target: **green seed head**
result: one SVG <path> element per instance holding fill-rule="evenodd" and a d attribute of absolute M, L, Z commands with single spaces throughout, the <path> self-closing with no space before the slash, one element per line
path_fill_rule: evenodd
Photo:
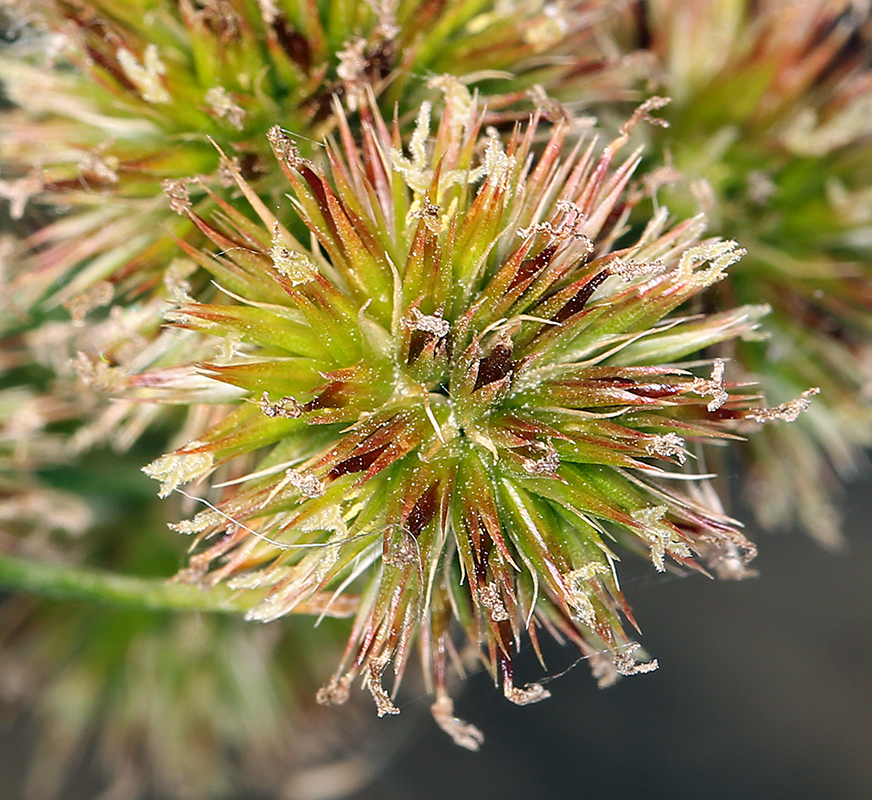
<path fill-rule="evenodd" d="M 187 214 L 221 251 L 187 250 L 221 286 L 211 303 L 185 303 L 169 314 L 174 325 L 234 340 L 232 356 L 200 367 L 206 375 L 246 393 L 234 410 L 192 442 L 146 468 L 167 494 L 186 482 L 224 471 L 207 509 L 179 527 L 197 537 L 196 554 L 180 578 L 210 585 L 222 580 L 261 598 L 248 617 L 267 621 L 295 611 L 355 616 L 345 659 L 319 700 L 340 703 L 357 675 L 369 686 L 381 714 L 398 712 L 381 680 L 389 663 L 399 680 L 416 639 L 437 695 L 434 716 L 462 745 L 476 748 L 481 734 L 453 717 L 446 687 L 451 658 L 461 642 L 478 653 L 513 702 L 528 703 L 548 695 L 541 686 L 516 687 L 511 663 L 522 638 L 545 630 L 561 634 L 592 656 L 601 679 L 642 670 L 621 618 L 632 619 L 618 585 L 616 565 L 621 548 L 644 554 L 658 570 L 702 561 L 724 575 L 741 576 L 754 550 L 731 520 L 679 480 L 696 458 L 696 442 L 726 438 L 739 421 L 780 415 L 725 381 L 724 361 L 684 363 L 701 348 L 753 333 L 765 308 L 750 306 L 710 316 L 673 314 L 723 275 L 743 253 L 734 242 L 700 241 L 701 217 L 672 225 L 661 211 L 629 246 L 619 244 L 632 203 L 626 191 L 640 156 L 615 160 L 633 125 L 660 103 L 655 99 L 642 107 L 616 140 L 602 150 L 581 141 L 562 159 L 572 125 L 559 122 L 533 151 L 544 130 L 536 118 L 503 141 L 483 126 L 479 107 L 446 104 L 434 131 L 425 105 L 407 149 L 369 101 L 359 141 L 338 114 L 341 145 L 328 144 L 329 171 L 300 156 L 292 140 L 275 128 L 269 138 L 290 187 L 294 213 L 279 219 L 260 205 L 261 228 L 226 203 L 220 221 Z M 254 466 L 235 470 L 236 456 L 254 453 Z"/>

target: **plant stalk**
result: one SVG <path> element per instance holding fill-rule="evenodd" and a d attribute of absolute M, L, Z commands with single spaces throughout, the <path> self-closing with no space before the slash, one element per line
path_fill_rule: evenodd
<path fill-rule="evenodd" d="M 163 579 L 132 576 L 62 564 L 49 564 L 23 558 L 0 554 L 0 590 L 22 591 L 57 599 L 72 599 L 158 611 L 192 611 L 241 614 L 250 609 L 260 598 L 235 593 L 222 584 L 207 590 L 196 586 L 170 583 Z"/>

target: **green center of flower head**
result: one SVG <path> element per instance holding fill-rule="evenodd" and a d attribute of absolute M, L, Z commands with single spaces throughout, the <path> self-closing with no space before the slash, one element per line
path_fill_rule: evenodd
<path fill-rule="evenodd" d="M 692 565 L 696 555 L 721 574 L 740 578 L 754 550 L 729 518 L 673 477 L 689 464 L 687 442 L 726 437 L 738 420 L 763 421 L 796 413 L 809 397 L 783 409 L 754 409 L 754 397 L 728 391 L 722 361 L 681 363 L 702 348 L 754 332 L 765 308 L 751 306 L 713 315 L 672 315 L 743 254 L 733 242 L 697 242 L 704 223 L 698 217 L 669 227 L 665 211 L 657 213 L 630 248 L 616 249 L 636 194 L 626 190 L 640 156 L 612 165 L 632 126 L 658 103 L 649 101 L 601 153 L 582 141 L 561 159 L 573 125 L 560 121 L 536 149 L 537 118 L 502 141 L 494 130 L 481 134 L 483 114 L 456 84 L 434 135 L 430 134 L 430 107 L 424 106 L 406 152 L 372 103 L 361 108 L 362 130 L 357 140 L 340 114 L 340 147 L 328 144 L 329 175 L 297 153 L 288 136 L 273 128 L 270 140 L 312 244 L 292 235 L 239 177 L 237 183 L 265 225 L 261 227 L 215 196 L 224 217 L 220 227 L 181 207 L 222 252 L 187 251 L 241 304 L 188 304 L 169 314 L 174 324 L 220 336 L 233 342 L 229 359 L 205 367 L 208 375 L 245 393 L 236 409 L 193 442 L 146 468 L 163 483 L 162 494 L 219 469 L 227 473 L 210 509 L 175 527 L 198 536 L 199 550 L 180 578 L 210 585 L 221 580 L 261 598 L 249 617 L 267 621 L 294 611 L 356 617 L 344 663 L 318 699 L 342 703 L 355 676 L 362 675 L 382 714 L 398 712 L 382 683 L 383 669 L 392 662 L 399 681 L 415 638 L 437 695 L 433 710 L 438 722 L 463 746 L 477 747 L 481 734 L 453 716 L 446 688 L 449 665 L 462 663 L 460 645 L 478 653 L 511 700 L 525 704 L 548 695 L 540 685 L 515 686 L 512 659 L 525 634 L 536 644 L 540 629 L 569 639 L 588 655 L 601 682 L 652 667 L 636 662 L 620 616 L 632 620 L 614 570 L 620 547 L 642 553 L 661 571 L 669 561 Z"/>

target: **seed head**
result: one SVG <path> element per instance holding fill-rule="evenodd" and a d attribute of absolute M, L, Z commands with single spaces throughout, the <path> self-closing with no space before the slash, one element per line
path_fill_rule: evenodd
<path fill-rule="evenodd" d="M 192 217 L 223 253 L 194 257 L 248 306 L 192 304 L 181 307 L 185 327 L 243 342 L 244 354 L 202 367 L 208 376 L 247 392 L 247 398 L 196 442 L 150 467 L 167 489 L 184 479 L 173 458 L 211 454 L 212 466 L 196 462 L 195 479 L 244 452 L 263 451 L 262 465 L 216 498 L 217 513 L 196 526 L 196 568 L 182 575 L 209 585 L 225 579 L 238 589 L 271 587 L 248 617 L 265 622 L 316 603 L 353 605 L 357 612 L 344 660 L 319 701 L 341 703 L 357 676 L 372 693 L 380 715 L 397 713 L 392 698 L 416 639 L 437 695 L 433 715 L 465 747 L 477 746 L 477 733 L 450 713 L 446 682 L 458 627 L 514 703 L 527 704 L 549 696 L 541 685 L 515 686 L 512 662 L 523 636 L 550 629 L 576 643 L 584 654 L 609 653 L 616 673 L 630 674 L 654 668 L 637 664 L 620 616 L 631 619 L 614 571 L 620 546 L 645 554 L 659 571 L 744 541 L 734 522 L 669 481 L 685 464 L 684 442 L 720 439 L 760 404 L 725 381 L 725 363 L 716 360 L 709 379 L 680 364 L 700 347 L 754 331 L 761 309 L 743 309 L 699 319 L 671 315 L 719 278 L 741 254 L 734 242 L 698 241 L 701 219 L 669 225 L 662 214 L 630 248 L 613 249 L 627 211 L 625 189 L 640 158 L 615 161 L 624 136 L 597 155 L 592 146 L 563 162 L 558 155 L 570 126 L 557 123 L 538 158 L 531 148 L 540 132 L 537 118 L 502 142 L 481 131 L 482 115 L 475 107 L 459 122 L 448 102 L 433 133 L 430 108 L 424 111 L 408 148 L 402 152 L 371 102 L 359 142 L 343 127 L 342 148 L 329 146 L 329 172 L 305 160 L 279 158 L 299 217 L 277 222 L 266 212 L 261 230 Z M 310 281 L 293 280 L 275 249 L 293 250 L 311 262 Z M 439 226 L 413 211 L 424 203 L 441 210 Z M 611 265 L 631 262 L 658 267 L 615 274 Z M 317 243 L 319 257 L 303 245 L 302 226 Z M 383 683 L 389 665 L 396 676 L 391 689 Z"/>

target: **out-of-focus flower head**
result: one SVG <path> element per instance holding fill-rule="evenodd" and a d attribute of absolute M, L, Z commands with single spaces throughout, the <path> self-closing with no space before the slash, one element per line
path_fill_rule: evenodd
<path fill-rule="evenodd" d="M 195 800 L 229 796 L 250 790 L 269 791 L 287 798 L 339 798 L 366 781 L 392 749 L 383 735 L 373 737 L 366 708 L 354 708 L 340 718 L 315 704 L 315 668 L 327 669 L 329 655 L 341 652 L 336 633 L 307 630 L 308 623 L 301 619 L 266 628 L 253 628 L 241 620 L 223 616 L 103 608 L 96 615 L 91 604 L 71 605 L 19 595 L 3 602 L 4 625 L 0 637 L 0 698 L 8 710 L 29 709 L 21 714 L 38 733 L 26 783 L 35 798 L 62 798 L 72 770 L 93 754 L 110 796 L 132 800 L 158 792 L 161 797 Z"/>
<path fill-rule="evenodd" d="M 399 712 L 392 698 L 416 642 L 435 695 L 434 718 L 460 744 L 475 750 L 482 734 L 454 716 L 447 675 L 471 654 L 483 661 L 510 700 L 523 705 L 548 696 L 542 685 L 515 685 L 512 661 L 522 639 L 546 631 L 576 643 L 602 681 L 653 668 L 635 660 L 636 645 L 621 619 L 633 620 L 619 587 L 616 566 L 621 549 L 643 554 L 658 569 L 701 562 L 724 577 L 742 577 L 754 549 L 699 481 L 697 443 L 728 438 L 732 427 L 794 416 L 808 404 L 813 390 L 773 409 L 725 380 L 725 362 L 687 362 L 701 348 L 754 334 L 766 307 L 755 305 L 709 315 L 675 316 L 674 311 L 720 280 L 743 253 L 733 241 L 699 240 L 705 224 L 700 216 L 670 226 L 666 210 L 659 211 L 632 246 L 618 247 L 633 202 L 625 191 L 641 156 L 614 161 L 631 128 L 662 102 L 653 97 L 602 152 L 582 140 L 561 160 L 570 124 L 556 124 L 537 159 L 532 154 L 538 121 L 516 129 L 505 145 L 493 130 L 483 132 L 480 108 L 448 103 L 432 136 L 430 104 L 423 105 L 407 147 L 379 114 L 374 99 L 361 107 L 363 133 L 356 139 L 338 108 L 339 144 L 328 144 L 329 170 L 312 163 L 279 127 L 268 138 L 291 189 L 294 213 L 278 219 L 246 186 L 245 176 L 230 168 L 261 220 L 255 224 L 233 204 L 215 198 L 221 216 L 204 219 L 186 202 L 181 210 L 220 250 L 185 249 L 224 289 L 210 304 L 187 302 L 167 314 L 170 324 L 234 342 L 233 352 L 219 363 L 199 365 L 201 373 L 237 392 L 236 407 L 220 422 L 146 468 L 164 496 L 211 475 L 217 485 L 197 490 L 208 507 L 176 528 L 195 537 L 195 555 L 178 579 L 213 587 L 223 581 L 256 600 L 248 618 L 265 622 L 295 611 L 355 610 L 355 620 L 341 667 L 318 697 L 324 703 L 342 703 L 358 676 L 373 695 L 380 715 Z M 222 475 L 243 454 L 256 454 L 248 472 Z M 389 664 L 396 675 L 392 689 L 382 683 Z"/>
<path fill-rule="evenodd" d="M 821 398 L 797 425 L 770 428 L 753 438 L 749 493 L 761 522 L 770 527 L 796 520 L 821 542 L 833 545 L 840 540 L 838 515 L 828 499 L 836 478 L 851 475 L 863 447 L 872 443 L 872 271 L 872 71 L 870 67 L 872 25 L 868 3 L 843 0 L 701 0 L 647 0 L 642 4 L 646 43 L 661 61 L 662 90 L 674 99 L 665 115 L 672 125 L 663 139 L 676 169 L 695 189 L 698 202 L 710 212 L 714 232 L 739 237 L 749 254 L 720 287 L 721 303 L 767 302 L 772 308 L 766 341 L 739 344 L 733 355 L 749 377 L 759 381 L 768 398 L 781 402 L 810 385 L 821 387 Z M 677 195 L 666 189 L 659 196 L 674 205 Z"/>
<path fill-rule="evenodd" d="M 459 103 L 476 87 L 488 95 L 494 112 L 520 102 L 544 102 L 540 84 L 588 101 L 626 96 L 626 86 L 638 80 L 638 63 L 607 53 L 609 19 L 621 11 L 602 0 L 549 4 L 538 2 L 425 2 L 421 0 L 314 4 L 297 0 L 12 0 L 7 13 L 13 14 L 20 38 L 0 56 L 0 79 L 6 96 L 16 107 L 0 114 L 0 189 L 14 217 L 22 216 L 30 203 L 43 211 L 47 221 L 20 245 L 3 302 L 23 314 L 41 301 L 93 308 L 162 288 L 162 272 L 175 251 L 170 235 L 186 236 L 191 230 L 186 220 L 172 219 L 159 189 L 160 181 L 202 176 L 216 185 L 232 180 L 211 142 L 216 142 L 264 198 L 278 188 L 268 168 L 265 133 L 276 123 L 293 132 L 305 152 L 335 125 L 334 99 L 352 111 L 368 90 L 380 96 L 385 109 L 414 110 L 446 73 L 461 78 L 454 90 Z"/>
<path fill-rule="evenodd" d="M 257 629 L 227 615 L 147 609 L 112 608 L 5 593 L 0 600 L 0 700 L 6 720 L 19 716 L 34 737 L 27 780 L 28 792 L 41 800 L 62 798 L 72 771 L 94 756 L 110 797 L 137 800 L 151 792 L 179 800 L 205 800 L 255 788 L 291 797 L 339 797 L 367 780 L 391 749 L 389 742 L 366 730 L 369 715 L 354 707 L 341 720 L 315 705 L 316 682 L 342 651 L 342 631 L 327 624 L 315 629 L 304 619 Z M 164 510 L 154 504 L 150 483 L 141 473 L 142 453 L 91 455 L 70 468 L 63 434 L 51 429 L 70 420 L 76 409 L 21 387 L 0 390 L 0 580 L 8 578 L 9 567 L 30 562 L 103 580 L 98 568 L 114 570 L 111 578 L 154 575 L 158 588 L 183 557 L 177 537 L 166 532 Z"/>

